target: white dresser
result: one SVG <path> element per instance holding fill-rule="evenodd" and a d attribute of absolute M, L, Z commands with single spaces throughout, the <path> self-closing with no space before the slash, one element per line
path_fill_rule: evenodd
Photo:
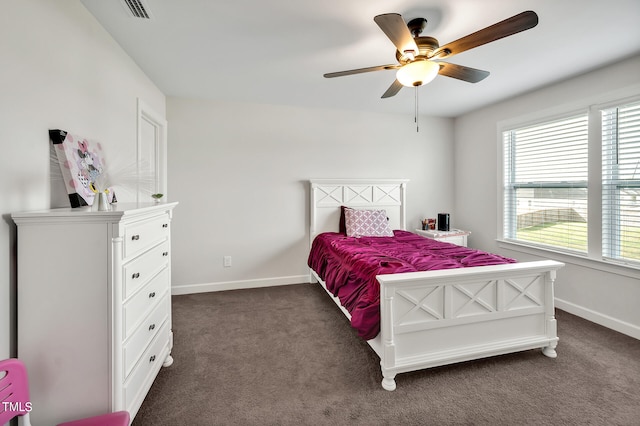
<path fill-rule="evenodd" d="M 170 226 L 173 209 L 177 203 L 135 205 L 119 203 L 109 212 L 93 212 L 82 208 L 55 209 L 37 212 L 16 213 L 11 216 L 18 227 L 17 303 L 18 307 L 18 357 L 26 363 L 30 380 L 33 424 L 47 425 L 111 411 L 128 410 L 133 419 L 162 365 L 171 366 L 172 333 L 171 328 L 171 271 Z"/>

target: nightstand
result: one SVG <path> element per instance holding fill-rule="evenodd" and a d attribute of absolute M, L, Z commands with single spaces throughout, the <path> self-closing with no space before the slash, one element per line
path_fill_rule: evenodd
<path fill-rule="evenodd" d="M 424 237 L 436 240 L 450 243 L 466 247 L 467 245 L 467 238 L 472 232 L 457 229 L 453 229 L 449 231 L 431 230 L 425 230 L 417 229 L 413 232 Z"/>

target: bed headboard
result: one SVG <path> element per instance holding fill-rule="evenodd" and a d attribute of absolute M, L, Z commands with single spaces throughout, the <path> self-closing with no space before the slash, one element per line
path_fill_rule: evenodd
<path fill-rule="evenodd" d="M 310 237 L 311 243 L 317 234 L 324 232 L 337 232 L 339 228 L 340 207 L 345 206 L 362 209 L 385 209 L 392 229 L 405 229 L 406 223 L 406 213 L 405 208 L 406 186 L 408 179 L 311 179 L 310 184 L 311 189 L 310 204 Z"/>

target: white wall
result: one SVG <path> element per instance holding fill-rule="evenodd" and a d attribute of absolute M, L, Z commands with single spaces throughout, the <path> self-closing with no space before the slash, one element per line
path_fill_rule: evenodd
<path fill-rule="evenodd" d="M 457 118 L 455 122 L 455 209 L 461 227 L 472 230 L 470 245 L 489 251 L 497 252 L 523 260 L 532 260 L 535 256 L 499 247 L 497 242 L 498 193 L 497 175 L 502 163 L 498 157 L 498 132 L 497 123 L 569 105 L 600 99 L 608 93 L 616 92 L 628 96 L 634 95 L 640 81 L 640 57 L 637 56 L 516 98 L 487 107 Z M 640 338 L 640 310 L 637 305 L 640 300 L 640 272 L 627 269 L 625 274 L 599 271 L 594 263 L 586 267 L 569 258 L 550 255 L 548 257 L 569 263 L 559 273 L 556 290 L 559 307 L 599 323 Z"/>
<path fill-rule="evenodd" d="M 117 160 L 128 158 L 135 162 L 136 144 L 136 103 L 139 96 L 159 114 L 165 115 L 165 97 L 78 1 L 23 0 L 17 1 L 1 0 L 2 23 L 0 30 L 0 118 L 0 213 L 3 219 L 0 223 L 0 359 L 15 355 L 16 229 L 10 217 L 11 212 L 67 206 L 63 181 L 51 179 L 48 132 L 52 128 L 62 128 L 102 143 L 108 158 L 117 158 L 108 154 L 118 152 Z M 37 259 L 32 260 L 37 268 Z"/>
<path fill-rule="evenodd" d="M 408 178 L 408 224 L 416 228 L 422 218 L 452 209 L 453 119 L 421 117 L 419 134 L 411 116 L 378 114 L 253 104 L 238 104 L 171 98 L 166 100 L 169 129 L 168 163 L 170 200 L 179 201 L 172 224 L 172 272 L 174 293 L 304 282 L 308 277 L 307 259 L 309 243 L 309 193 L 307 180 L 311 178 Z M 223 268 L 224 255 L 232 256 L 232 268 Z"/>

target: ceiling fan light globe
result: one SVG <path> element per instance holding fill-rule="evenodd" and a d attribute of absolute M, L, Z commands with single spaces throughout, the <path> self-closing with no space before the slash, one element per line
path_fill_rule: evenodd
<path fill-rule="evenodd" d="M 432 81 L 438 73 L 439 69 L 439 65 L 434 62 L 426 60 L 419 60 L 406 64 L 397 71 L 396 78 L 403 86 L 411 87 L 424 85 Z"/>

